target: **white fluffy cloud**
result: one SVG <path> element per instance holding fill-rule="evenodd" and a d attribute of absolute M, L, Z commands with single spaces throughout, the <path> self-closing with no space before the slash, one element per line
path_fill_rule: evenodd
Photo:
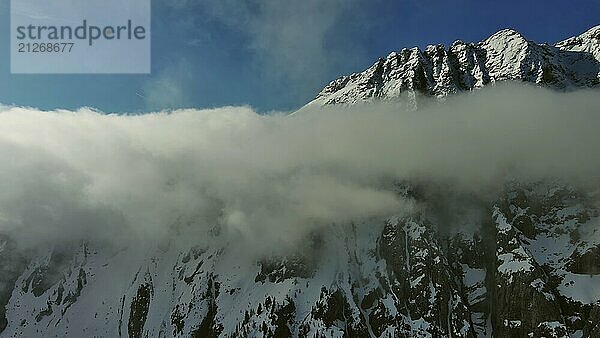
<path fill-rule="evenodd" d="M 174 232 L 189 231 L 200 242 L 205 233 L 216 227 L 227 237 L 233 236 L 256 242 L 294 240 L 316 227 L 373 217 L 385 217 L 411 210 L 413 203 L 400 197 L 393 191 L 391 183 L 397 179 L 415 179 L 448 183 L 469 193 L 490 190 L 505 176 L 528 180 L 552 177 L 586 185 L 597 184 L 600 171 L 600 110 L 600 95 L 594 91 L 559 94 L 535 88 L 510 86 L 486 89 L 479 92 L 452 98 L 442 105 L 435 104 L 415 112 L 401 110 L 395 105 L 376 104 L 351 107 L 311 108 L 294 115 L 260 115 L 245 107 L 226 107 L 208 110 L 183 110 L 170 113 L 161 112 L 136 116 L 108 115 L 89 110 L 43 112 L 28 108 L 2 107 L 0 120 L 0 231 L 10 233 L 29 245 L 85 238 L 112 241 L 116 240 L 168 238 Z"/>

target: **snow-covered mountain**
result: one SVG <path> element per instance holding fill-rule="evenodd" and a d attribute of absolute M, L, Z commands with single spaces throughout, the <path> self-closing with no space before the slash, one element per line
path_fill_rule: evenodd
<path fill-rule="evenodd" d="M 597 86 L 600 82 L 600 26 L 596 26 L 578 36 L 570 38 L 552 45 L 534 43 L 513 29 L 504 29 L 478 43 L 467 43 L 457 40 L 448 48 L 442 45 L 430 45 L 423 51 L 416 47 L 390 53 L 387 57 L 379 59 L 374 65 L 362 72 L 340 77 L 327 85 L 310 104 L 350 104 L 375 100 L 394 100 L 406 97 L 411 104 L 415 104 L 419 94 L 441 98 L 453 93 L 471 90 L 506 80 L 522 81 L 562 90 Z"/>
<path fill-rule="evenodd" d="M 399 179 L 389 190 L 424 206 L 413 213 L 389 218 L 336 224 L 314 231 L 288 252 L 259 257 L 247 255 L 244 247 L 232 242 L 218 229 L 211 229 L 205 245 L 195 245 L 174 235 L 168 242 L 147 246 L 112 247 L 93 242 L 24 250 L 10 237 L 0 234 L 0 337 L 423 337 L 600 337 L 600 210 L 597 205 L 598 193 L 552 180 L 532 182 L 505 181 L 497 195 L 485 199 L 446 191 L 428 182 L 408 182 Z M 439 97 L 505 80 L 520 80 L 560 89 L 597 86 L 600 78 L 600 25 L 581 35 L 550 46 L 532 43 L 513 30 L 502 30 L 479 44 L 455 43 L 447 50 L 442 46 L 429 46 L 424 52 L 414 49 L 393 53 L 364 72 L 334 80 L 318 96 L 312 104 L 343 104 L 421 94 Z"/>
<path fill-rule="evenodd" d="M 436 208 L 410 217 L 394 218 L 363 224 L 338 225 L 313 235 L 291 256 L 266 258 L 256 261 L 245 259 L 244 252 L 235 246 L 182 248 L 175 245 L 156 249 L 141 256 L 131 256 L 130 251 L 112 252 L 86 244 L 70 249 L 62 248 L 41 252 L 28 259 L 14 251 L 9 240 L 2 246 L 2 300 L 5 307 L 2 337 L 289 337 L 490 337 L 597 337 L 600 332 L 600 211 L 590 204 L 591 196 L 556 183 L 521 184 L 507 183 L 505 191 L 489 206 L 465 201 L 448 206 L 455 215 L 451 221 L 441 216 Z M 468 224 L 469 232 L 450 228 L 458 224 Z M 405 188 L 398 188 L 399 193 L 418 194 Z"/>

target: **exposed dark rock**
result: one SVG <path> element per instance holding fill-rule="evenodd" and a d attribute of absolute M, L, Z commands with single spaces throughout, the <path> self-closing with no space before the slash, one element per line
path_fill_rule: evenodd
<path fill-rule="evenodd" d="M 600 246 L 596 246 L 583 252 L 576 252 L 571 256 L 570 261 L 567 267 L 569 271 L 578 274 L 595 275 L 600 274 Z"/>
<path fill-rule="evenodd" d="M 131 303 L 128 327 L 128 333 L 130 338 L 141 338 L 145 322 L 146 322 L 148 311 L 153 293 L 153 286 L 149 283 L 145 283 L 138 286 L 137 292 Z"/>

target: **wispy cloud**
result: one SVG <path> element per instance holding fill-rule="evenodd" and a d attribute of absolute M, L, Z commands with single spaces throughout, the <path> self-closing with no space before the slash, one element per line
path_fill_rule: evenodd
<path fill-rule="evenodd" d="M 246 47 L 252 52 L 253 60 L 265 71 L 260 75 L 282 77 L 298 90 L 309 90 L 313 93 L 321 83 L 323 75 L 334 66 L 346 62 L 332 46 L 327 46 L 328 35 L 339 22 L 349 19 L 349 9 L 359 0 L 339 0 L 323 1 L 317 0 L 295 1 L 291 0 L 277 1 L 259 0 L 255 1 L 211 0 L 196 3 L 183 0 L 163 0 L 173 8 L 181 10 L 182 16 L 186 15 L 185 8 L 193 7 L 201 15 L 193 20 L 217 20 L 245 37 Z M 346 52 L 357 54 L 361 52 L 361 46 L 354 44 L 353 50 Z"/>
<path fill-rule="evenodd" d="M 189 94 L 186 89 L 192 79 L 192 74 L 190 74 L 190 65 L 184 58 L 180 58 L 175 62 L 168 65 L 157 74 L 152 77 L 152 79 L 145 83 L 141 90 L 136 93 L 144 102 L 147 109 L 154 110 L 171 109 L 184 107 L 188 102 L 189 98 Z"/>

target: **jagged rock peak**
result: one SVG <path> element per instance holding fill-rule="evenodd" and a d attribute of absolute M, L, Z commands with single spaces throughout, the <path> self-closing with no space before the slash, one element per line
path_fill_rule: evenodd
<path fill-rule="evenodd" d="M 515 30 L 510 28 L 506 28 L 499 31 L 491 35 L 491 36 L 484 40 L 484 41 L 513 40 L 520 43 L 527 43 L 528 41 L 525 36 L 524 36 L 519 32 Z"/>
<path fill-rule="evenodd" d="M 362 72 L 340 77 L 327 85 L 310 104 L 324 105 L 329 104 L 351 104 L 376 100 L 401 100 L 407 98 L 410 105 L 416 108 L 416 97 L 422 95 L 440 98 L 457 92 L 468 91 L 501 81 L 521 81 L 561 90 L 598 86 L 600 82 L 600 25 L 590 29 L 583 34 L 562 41 L 553 46 L 546 44 L 539 44 L 530 40 L 514 29 L 502 29 L 479 43 L 466 43 L 460 40 L 455 41 L 447 50 L 443 44 L 429 45 L 422 51 L 417 47 L 390 53 L 387 57 L 379 59 L 374 65 Z"/>

